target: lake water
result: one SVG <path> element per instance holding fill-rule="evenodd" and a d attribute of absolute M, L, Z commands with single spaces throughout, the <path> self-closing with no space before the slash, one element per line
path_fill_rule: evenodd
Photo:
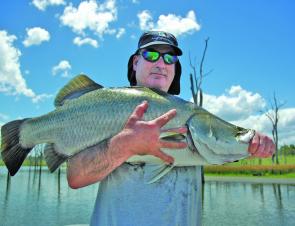
<path fill-rule="evenodd" d="M 61 177 L 59 182 L 57 173 L 51 174 L 44 170 L 41 175 L 27 169 L 22 170 L 7 183 L 7 171 L 2 167 L 0 167 L 0 226 L 12 226 L 16 225 L 29 226 L 51 226 L 78 224 L 88 224 L 95 200 L 98 187 L 97 184 L 76 190 L 70 189 L 67 184 L 65 173 L 61 173 Z M 295 225 L 295 185 L 265 184 L 257 184 L 233 182 L 206 182 L 204 188 L 203 221 L 203 226 L 220 225 L 232 226 L 255 225 L 272 225 L 281 226 Z"/>

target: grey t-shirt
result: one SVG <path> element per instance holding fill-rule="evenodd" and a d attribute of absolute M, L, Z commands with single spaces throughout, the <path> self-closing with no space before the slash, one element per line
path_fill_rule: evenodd
<path fill-rule="evenodd" d="M 145 176 L 155 169 L 150 165 L 133 165 L 125 163 L 109 175 L 104 180 L 100 182 L 98 193 L 90 225 L 95 226 L 188 226 L 196 226 L 201 225 L 201 168 L 196 166 L 184 167 L 175 167 L 167 174 L 152 184 L 146 184 Z"/>

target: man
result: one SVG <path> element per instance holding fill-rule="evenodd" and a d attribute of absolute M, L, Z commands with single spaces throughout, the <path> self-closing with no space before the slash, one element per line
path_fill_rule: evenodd
<path fill-rule="evenodd" d="M 127 121 L 122 131 L 102 144 L 98 145 L 76 155 L 68 163 L 68 182 L 71 188 L 79 188 L 100 181 L 99 189 L 96 202 L 91 221 L 91 225 L 100 225 L 104 226 L 115 225 L 137 226 L 146 225 L 183 225 L 201 225 L 201 174 L 200 167 L 175 167 L 166 175 L 156 182 L 148 185 L 144 183 L 146 175 L 154 169 L 152 164 L 129 164 L 124 162 L 133 155 L 153 155 L 160 158 L 168 164 L 173 163 L 173 158 L 161 151 L 161 148 L 173 148 L 180 149 L 186 147 L 186 143 L 164 141 L 159 138 L 162 127 L 177 114 L 174 109 L 151 121 L 142 121 L 143 116 L 148 107 L 148 103 L 144 102 L 136 108 Z M 150 31 L 143 34 L 140 38 L 137 51 L 130 58 L 128 64 L 128 79 L 131 85 L 137 85 L 156 88 L 171 94 L 179 94 L 180 88 L 181 65 L 177 57 L 183 54 L 174 36 L 166 32 Z M 263 157 L 272 156 L 275 146 L 269 137 L 256 133 L 249 146 L 249 151 L 253 156 Z M 186 133 L 187 129 L 184 126 L 170 130 L 180 133 Z"/>

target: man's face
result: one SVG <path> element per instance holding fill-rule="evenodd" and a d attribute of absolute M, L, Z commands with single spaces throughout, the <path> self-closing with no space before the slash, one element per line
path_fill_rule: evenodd
<path fill-rule="evenodd" d="M 155 62 L 150 62 L 146 60 L 140 55 L 136 55 L 133 59 L 133 69 L 136 73 L 136 77 L 137 85 L 142 86 L 159 89 L 163 91 L 167 92 L 174 78 L 175 74 L 175 64 L 171 64 L 169 65 L 164 63 L 163 57 L 161 57 Z M 155 45 L 157 46 L 148 47 L 148 49 L 152 49 L 161 53 L 174 53 L 173 48 L 167 45 Z"/>

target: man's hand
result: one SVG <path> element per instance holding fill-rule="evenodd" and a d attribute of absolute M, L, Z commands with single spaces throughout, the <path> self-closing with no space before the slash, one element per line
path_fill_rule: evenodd
<path fill-rule="evenodd" d="M 272 140 L 272 139 L 267 136 L 264 135 L 256 132 L 256 133 L 250 142 L 249 146 L 248 151 L 252 156 L 257 157 L 263 158 L 270 157 L 274 154 L 275 150 L 275 145 Z"/>
<path fill-rule="evenodd" d="M 166 148 L 177 149 L 184 148 L 188 145 L 184 142 L 179 142 L 165 141 L 160 139 L 161 132 L 168 131 L 180 133 L 187 133 L 187 127 L 181 127 L 173 129 L 165 130 L 160 129 L 173 118 L 176 114 L 176 110 L 171 110 L 157 118 L 153 120 L 149 121 L 143 121 L 143 117 L 148 107 L 148 104 L 145 100 L 142 104 L 138 105 L 128 119 L 123 130 L 120 133 L 123 139 L 127 139 L 128 142 L 124 144 L 128 145 L 127 151 L 128 150 L 131 156 L 134 155 L 153 155 L 157 157 L 170 164 L 174 162 L 174 158 L 170 156 L 161 151 L 161 148 Z"/>

